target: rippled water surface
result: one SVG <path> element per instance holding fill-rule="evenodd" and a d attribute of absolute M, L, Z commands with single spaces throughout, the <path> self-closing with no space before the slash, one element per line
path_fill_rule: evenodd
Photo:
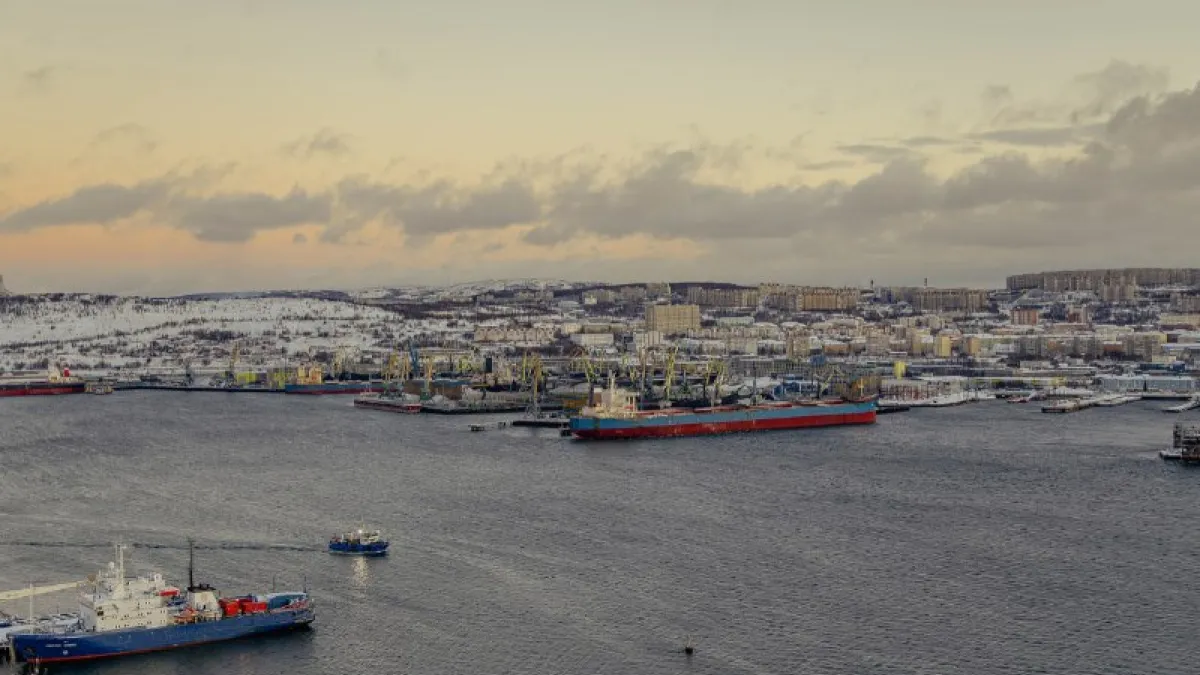
<path fill-rule="evenodd" d="M 108 544 L 119 537 L 138 543 L 134 563 L 186 582 L 186 537 L 196 537 L 198 575 L 230 594 L 308 585 L 318 604 L 315 629 L 293 635 L 197 648 L 69 669 L 77 673 L 311 675 L 329 673 L 495 674 L 688 673 L 859 674 L 1196 673 L 1194 626 L 1198 608 L 1200 472 L 1163 464 L 1154 453 L 1170 443 L 1175 417 L 1151 402 L 1065 415 L 1042 415 L 1035 406 L 988 403 L 883 416 L 875 426 L 711 438 L 588 444 L 560 439 L 556 432 L 514 428 L 471 434 L 463 417 L 394 415 L 353 409 L 348 398 L 130 392 L 111 396 L 0 400 L 0 590 L 81 578 L 112 558 Z M 382 527 L 394 542 L 388 559 L 356 560 L 323 553 L 327 536 L 364 520 Z M 66 597 L 40 600 L 42 610 L 71 607 Z M 688 634 L 698 647 L 690 659 L 679 652 Z"/>

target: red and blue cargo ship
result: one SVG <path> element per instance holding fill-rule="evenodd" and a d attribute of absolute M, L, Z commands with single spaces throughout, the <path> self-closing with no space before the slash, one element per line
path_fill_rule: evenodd
<path fill-rule="evenodd" d="M 758 431 L 864 424 L 876 422 L 877 407 L 875 399 L 802 401 L 772 401 L 746 405 L 725 405 L 706 408 L 667 408 L 656 410 L 638 410 L 635 394 L 617 388 L 613 384 L 601 394 L 601 399 L 597 405 L 585 408 L 568 422 L 570 434 L 578 439 L 614 439 L 693 436 Z"/>
<path fill-rule="evenodd" d="M 71 376 L 69 370 L 60 371 L 52 369 L 45 375 L 38 376 L 8 377 L 0 379 L 0 397 L 33 396 L 78 394 L 85 393 L 86 384 L 82 379 Z"/>

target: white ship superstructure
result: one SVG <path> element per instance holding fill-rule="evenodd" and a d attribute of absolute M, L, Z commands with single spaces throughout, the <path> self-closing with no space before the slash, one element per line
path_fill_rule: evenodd
<path fill-rule="evenodd" d="M 148 577 L 126 577 L 124 560 L 124 546 L 117 545 L 117 560 L 98 572 L 94 586 L 79 595 L 80 615 L 83 630 L 99 632 L 139 627 L 150 628 L 173 625 L 179 606 L 172 603 L 179 590 L 166 584 L 161 574 L 156 573 Z M 216 607 L 216 601 L 213 597 L 211 604 Z"/>

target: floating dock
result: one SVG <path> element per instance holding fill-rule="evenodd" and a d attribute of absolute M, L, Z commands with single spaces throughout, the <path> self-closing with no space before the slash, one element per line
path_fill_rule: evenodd
<path fill-rule="evenodd" d="M 569 418 L 563 417 L 544 417 L 542 418 L 523 418 L 512 421 L 512 426 L 517 427 L 551 428 L 558 429 L 568 429 L 570 423 Z"/>

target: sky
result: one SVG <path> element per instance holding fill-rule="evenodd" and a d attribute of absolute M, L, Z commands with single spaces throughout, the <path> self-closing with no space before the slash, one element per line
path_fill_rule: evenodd
<path fill-rule="evenodd" d="M 1002 286 L 1005 275 L 1051 269 L 1195 265 L 1200 224 L 1200 4 L 1190 0 L 1009 0 L 1005 2 L 732 0 L 445 0 L 436 3 L 401 0 L 0 0 L 0 274 L 13 292 L 79 291 L 152 294 L 290 288 L 346 288 L 533 277 L 610 281 L 699 280 L 843 285 Z"/>

